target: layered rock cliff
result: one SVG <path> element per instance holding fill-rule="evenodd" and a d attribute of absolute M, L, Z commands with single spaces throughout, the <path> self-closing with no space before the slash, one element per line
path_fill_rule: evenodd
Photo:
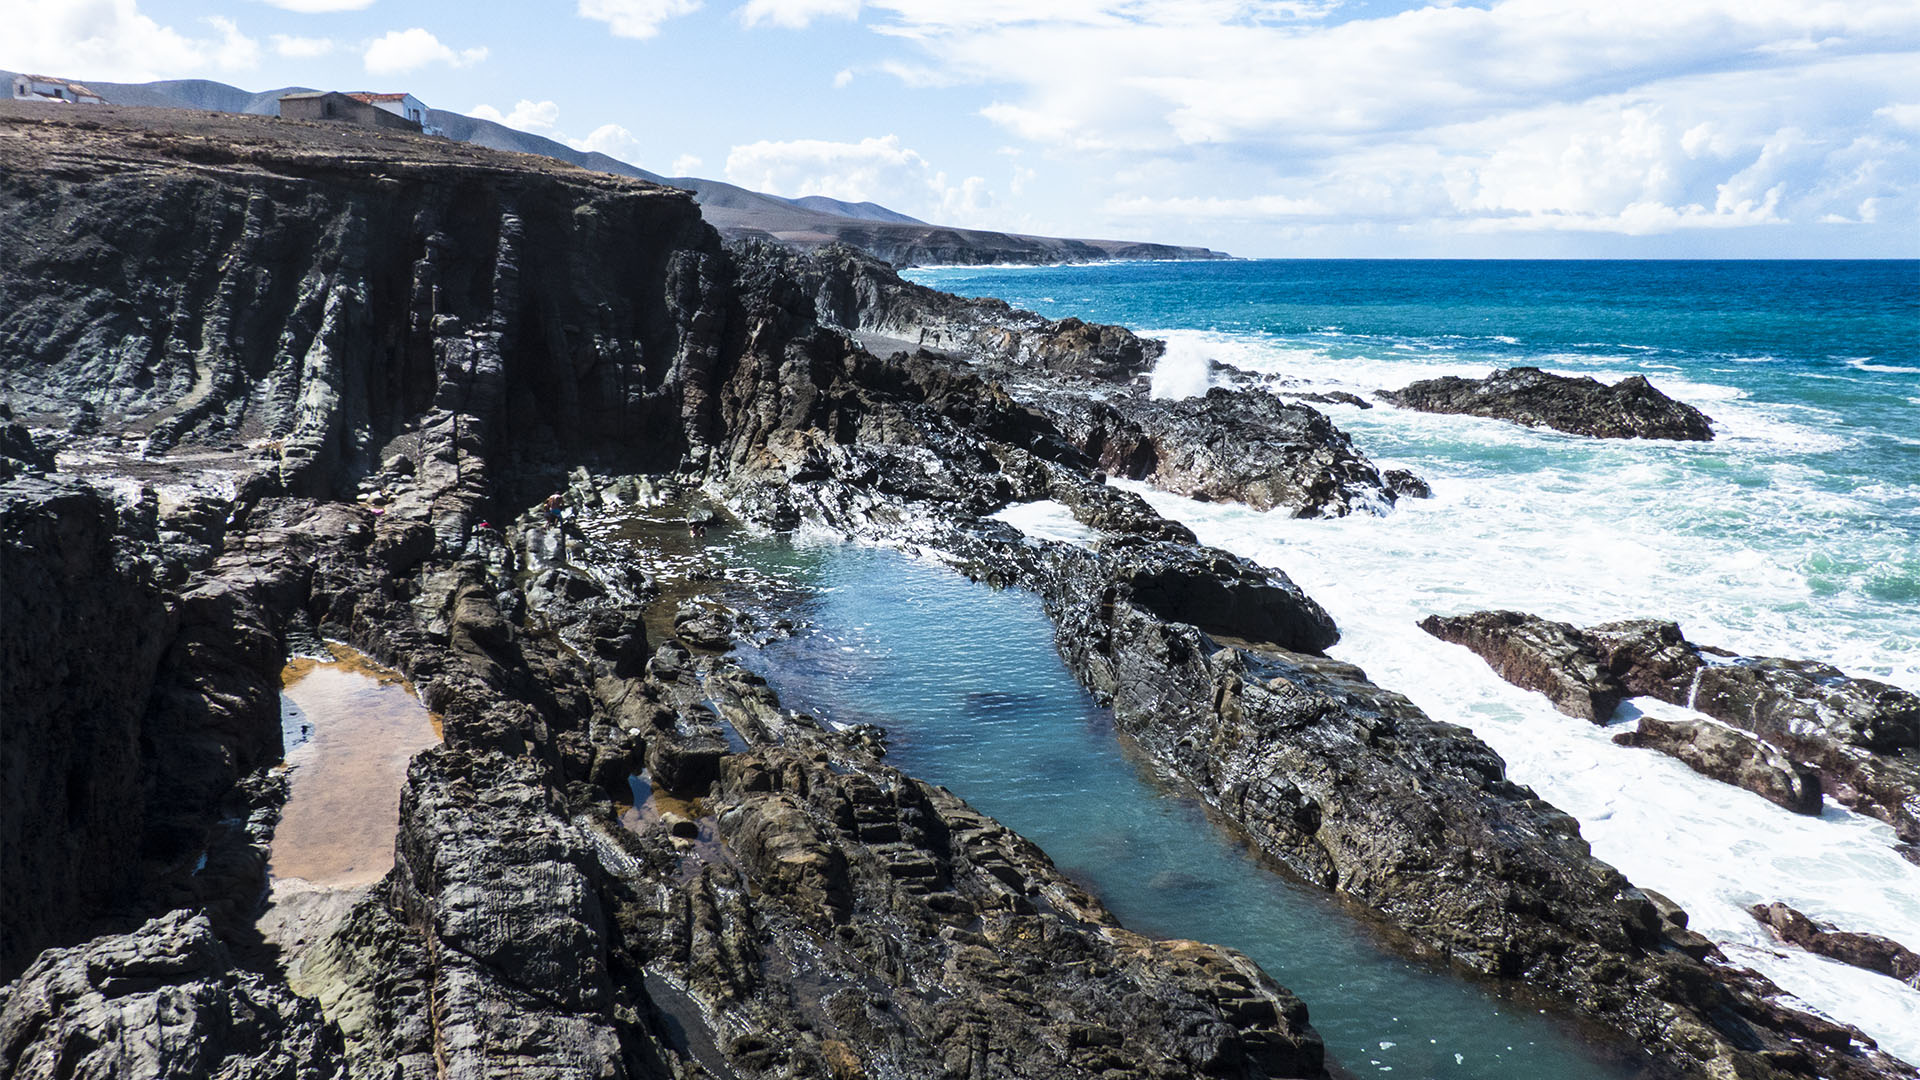
<path fill-rule="evenodd" d="M 622 472 L 768 473 L 884 431 L 921 438 L 929 397 L 1049 456 L 1080 459 L 1045 423 L 964 375 L 888 368 L 818 325 L 794 282 L 726 253 L 684 193 L 441 143 L 271 121 L 101 112 L 80 117 L 0 107 L 0 244 L 0 376 L 27 438 L 7 441 L 5 681 L 7 944 L 0 1072 L 138 1076 L 1322 1076 L 1321 1049 L 1301 1004 L 1231 950 L 1131 936 L 1035 849 L 949 795 L 887 769 L 858 740 L 793 722 L 742 674 L 694 668 L 673 640 L 649 657 L 644 577 L 529 569 L 511 508 L 583 462 Z M 280 730 L 275 675 L 292 639 L 344 640 L 406 673 L 441 719 L 446 741 L 415 759 L 402 800 L 393 873 L 299 935 L 264 943 L 252 929 L 272 830 Z M 698 817 L 623 824 L 617 798 L 642 771 L 664 796 L 699 801 Z M 708 705 L 729 678 L 745 750 L 720 737 Z"/>
<path fill-rule="evenodd" d="M 1206 402 L 1160 427 L 1146 394 L 1128 394 L 1096 443 L 1073 404 L 1138 379 L 1151 348 L 1122 331 L 1014 313 L 925 320 L 956 340 L 874 356 L 843 332 L 879 323 L 837 304 L 826 286 L 862 279 L 806 272 L 783 253 L 725 251 L 682 193 L 443 143 L 256 119 L 29 112 L 0 105 L 0 242 L 19 256 L 0 276 L 0 376 L 29 436 L 61 443 L 54 482 L 11 453 L 5 537 L 79 592 L 26 591 L 6 622 L 7 772 L 108 757 L 76 786 L 54 773 L 79 817 L 6 833 L 8 873 L 105 847 L 105 805 L 141 805 L 156 853 L 204 852 L 217 873 L 48 883 L 33 920 L 6 913 L 25 973 L 0 996 L 0 1068 L 161 1076 L 142 1043 L 164 1005 L 188 1075 L 1048 1077 L 1321 1076 L 1326 1068 L 1304 1006 L 1230 949 L 1132 936 L 1033 848 L 953 797 L 884 766 L 869 740 L 788 716 L 751 677 L 683 642 L 725 645 L 725 620 L 657 619 L 663 585 L 520 510 L 580 467 L 721 498 L 747 519 L 933 546 L 978 575 L 1039 590 L 1060 628 L 1063 654 L 1139 745 L 1273 854 L 1477 973 L 1523 980 L 1644 1045 L 1661 1071 L 1754 1077 L 1912 1075 L 1852 1030 L 1790 1008 L 1764 980 L 1712 961 L 1615 870 L 1590 857 L 1572 820 L 1508 779 L 1491 749 L 1322 655 L 1338 629 L 1285 575 L 1210 549 L 1099 474 L 1115 431 L 1155 452 L 1128 473 L 1173 486 L 1225 475 L 1191 448 L 1238 435 Z M 247 937 L 272 826 L 273 669 L 296 636 L 344 640 L 407 675 L 442 721 L 445 743 L 415 758 L 400 805 L 394 870 L 297 941 Z M 1273 465 L 1335 480 L 1271 488 L 1296 513 L 1342 512 L 1386 489 L 1358 451 L 1301 416 L 1322 457 Z M 1088 547 L 1028 540 L 988 516 L 1015 501 L 1056 499 L 1106 537 Z M 60 724 L 61 678 L 92 682 L 98 724 Z M 97 657 L 54 619 L 112 628 Z M 575 471 L 580 504 L 618 488 Z M 655 794 L 625 809 L 640 774 Z"/>

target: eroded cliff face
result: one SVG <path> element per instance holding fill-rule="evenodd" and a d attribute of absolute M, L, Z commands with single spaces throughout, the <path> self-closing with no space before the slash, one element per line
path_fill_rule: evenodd
<path fill-rule="evenodd" d="M 0 185 L 0 240 L 12 263 L 0 280 L 0 351 L 9 401 L 27 418 L 109 430 L 153 453 L 180 443 L 231 448 L 275 442 L 289 489 L 326 495 L 380 466 L 379 452 L 421 418 L 471 417 L 477 430 L 457 434 L 475 450 L 625 453 L 634 465 L 673 465 L 680 452 L 702 449 L 707 427 L 696 392 L 713 367 L 727 323 L 719 246 L 686 195 L 539 161 L 442 146 L 398 156 L 369 134 L 286 145 L 277 132 L 234 119 L 99 139 L 46 136 L 39 123 L 20 117 L 3 128 L 9 167 Z M 427 455 L 453 453 L 452 426 L 427 433 Z"/>
<path fill-rule="evenodd" d="M 6 592 L 7 809 L 7 988 L 0 992 L 0 1072 L 141 1075 L 432 1076 L 1324 1076 L 1320 1045 L 1300 1003 L 1231 950 L 1130 936 L 1034 849 L 956 799 L 885 768 L 861 740 L 792 721 L 746 676 L 647 639 L 644 610 L 660 590 L 645 574 L 550 565 L 537 552 L 567 546 L 513 513 L 582 462 L 610 471 L 783 479 L 835 466 L 864 443 L 926 477 L 972 446 L 968 477 L 998 468 L 959 434 L 977 422 L 1043 460 L 1082 461 L 1046 422 L 969 374 L 881 363 L 815 323 L 810 297 L 771 263 L 728 255 L 682 193 L 430 140 L 245 118 L 96 110 L 84 116 L 1 106 L 0 377 L 26 432 L 7 431 L 7 562 L 45 583 Z M 291 641 L 343 640 L 406 674 L 441 720 L 445 743 L 415 758 L 402 796 L 393 872 L 272 942 L 252 931 L 277 807 L 277 669 Z M 700 817 L 623 824 L 615 798 L 640 771 Z M 982 513 L 1004 502 L 1007 486 L 989 483 L 955 498 Z M 748 746 L 729 745 L 710 709 L 726 701 Z M 149 858 L 127 864 L 129 818 Z M 160 1009 L 172 1042 L 151 1042 Z"/>
<path fill-rule="evenodd" d="M 1320 1044 L 1301 1004 L 1230 949 L 1133 937 L 1035 850 L 950 795 L 886 768 L 870 738 L 792 718 L 746 673 L 692 648 L 727 644 L 724 619 L 648 620 L 668 586 L 521 507 L 564 483 L 573 506 L 645 502 L 632 472 L 678 470 L 643 486 L 723 500 L 745 519 L 936 547 L 977 575 L 1039 590 L 1060 628 L 1063 654 L 1140 745 L 1276 855 L 1478 972 L 1524 979 L 1646 1045 L 1664 1069 L 1700 1075 L 1910 1076 L 1857 1033 L 1773 1002 L 1774 989 L 1675 941 L 1650 900 L 1587 852 L 1572 821 L 1511 781 L 1487 746 L 1321 655 L 1338 630 L 1286 576 L 1208 548 L 1099 475 L 1104 448 L 1067 420 L 1074 401 L 1136 381 L 1152 349 L 1124 331 L 1006 311 L 966 330 L 964 306 L 928 314 L 942 348 L 876 356 L 852 343 L 843 302 L 781 252 L 723 250 L 678 193 L 429 140 L 262 120 L 0 108 L 0 150 L 20 166 L 0 190 L 0 236 L 50 292 L 15 274 L 0 289 L 0 362 L 8 400 L 38 437 L 63 442 L 58 468 L 153 506 L 152 589 L 103 592 L 100 617 L 167 619 L 168 642 L 108 696 L 117 716 L 161 717 L 155 757 L 225 746 L 219 765 L 183 769 L 206 799 L 145 803 L 226 869 L 188 894 L 150 887 L 111 913 L 131 932 L 82 945 L 79 924 L 38 927 L 53 943 L 0 998 L 5 1069 L 53 1060 L 100 1073 L 140 1061 L 135 1012 L 163 998 L 198 1041 L 193 1075 L 297 1075 L 316 1049 L 349 1076 L 1240 1077 L 1325 1075 Z M 296 941 L 204 947 L 256 899 L 275 795 L 256 765 L 278 738 L 270 675 L 292 638 L 341 639 L 407 675 L 442 721 L 445 743 L 414 758 L 400 805 L 394 871 Z M 1304 412 L 1320 473 L 1345 477 L 1296 512 L 1342 512 L 1384 490 L 1385 478 Z M 1133 392 L 1119 424 L 1158 461 L 1227 429 L 1209 406 L 1157 430 L 1151 399 Z M 1056 499 L 1104 537 L 1087 547 L 1029 540 L 989 515 L 1034 499 Z M 59 508 L 30 490 L 44 464 L 16 458 L 22 507 L 9 535 L 44 536 Z M 214 1020 L 240 1000 L 286 1018 L 292 1036 L 273 1044 Z M 628 820 L 616 800 L 639 772 L 678 808 Z M 41 726 L 69 761 L 93 752 L 89 733 Z M 126 799 L 159 774 L 144 762 L 99 797 Z M 120 534 L 101 527 L 85 565 L 108 564 Z M 1194 479 L 1212 468 L 1195 454 L 1176 473 Z M 171 908 L 207 907 L 209 930 Z M 133 971 L 148 996 L 116 994 Z"/>

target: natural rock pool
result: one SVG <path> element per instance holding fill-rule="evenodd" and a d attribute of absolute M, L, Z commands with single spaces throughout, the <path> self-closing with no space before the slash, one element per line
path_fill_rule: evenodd
<path fill-rule="evenodd" d="M 1569 1024 L 1483 986 L 1408 959 L 1385 946 L 1380 932 L 1327 895 L 1288 880 L 1210 820 L 1199 803 L 1164 786 L 1126 753 L 1106 714 L 1075 681 L 1052 647 L 1052 625 L 1033 595 L 976 584 L 948 569 L 889 550 L 832 543 L 808 545 L 753 541 L 729 545 L 729 556 L 811 588 L 795 636 L 742 652 L 742 663 L 766 677 L 788 706 L 844 723 L 876 723 L 889 730 L 890 761 L 907 772 L 944 786 L 1042 846 L 1062 869 L 1090 886 L 1130 928 L 1155 935 L 1196 939 L 1239 948 L 1307 1002 L 1332 1059 L 1357 1075 L 1577 1080 L 1635 1075 L 1634 1065 L 1610 1059 Z"/>
<path fill-rule="evenodd" d="M 401 677 L 345 646 L 334 645 L 332 659 L 294 658 L 282 672 L 282 713 L 290 791 L 271 845 L 269 873 L 276 882 L 297 879 L 325 888 L 350 888 L 377 882 L 392 867 L 400 793 L 412 755 L 441 740 L 437 722 Z"/>

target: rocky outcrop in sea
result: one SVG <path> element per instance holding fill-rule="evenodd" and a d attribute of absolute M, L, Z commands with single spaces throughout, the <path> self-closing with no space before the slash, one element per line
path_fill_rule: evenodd
<path fill-rule="evenodd" d="M 1920 697 L 1876 680 L 1852 677 L 1827 664 L 1809 660 L 1745 656 L 1688 642 L 1675 622 L 1635 619 L 1582 629 L 1518 612 L 1496 611 L 1425 619 L 1420 626 L 1435 636 L 1471 648 L 1511 683 L 1546 693 L 1564 713 L 1604 723 L 1627 697 L 1651 697 L 1705 713 L 1719 725 L 1641 719 L 1640 730 L 1622 740 L 1672 753 L 1700 772 L 1744 786 L 1801 813 L 1819 811 L 1812 784 L 1842 805 L 1890 823 L 1908 853 L 1920 839 L 1920 772 L 1911 755 L 1920 744 Z"/>
<path fill-rule="evenodd" d="M 769 528 L 806 524 L 935 553 L 976 576 L 1037 591 L 1055 622 L 1063 655 L 1137 746 L 1263 850 L 1404 931 L 1420 949 L 1490 978 L 1515 980 L 1645 1049 L 1659 1070 L 1697 1076 L 1913 1076 L 1859 1032 L 1791 1007 L 1766 980 L 1718 960 L 1666 909 L 1589 852 L 1574 821 L 1516 783 L 1485 744 L 1324 655 L 1338 628 L 1286 575 L 1207 547 L 1102 476 L 1103 449 L 1066 420 L 1095 390 L 1155 453 L 1150 483 L 1217 483 L 1228 459 L 1198 454 L 1207 439 L 1250 440 L 1208 399 L 1162 425 L 1139 381 L 1152 348 L 1124 331 L 952 302 L 926 316 L 940 340 L 876 354 L 849 337 L 869 303 L 936 304 L 922 293 L 880 288 L 856 310 L 822 301 L 824 284 L 886 281 L 801 271 L 788 253 L 723 247 L 685 194 L 527 159 L 399 136 L 222 116 L 26 113 L 0 104 L 0 240 L 22 256 L 0 273 L 0 376 L 35 454 L 11 441 L 0 507 L 6 566 L 32 565 L 36 585 L 5 590 L 6 875 L 0 1070 L 23 1076 L 65 1062 L 127 1076 L 1316 1077 L 1328 1074 L 1309 1008 L 1232 949 L 1133 934 L 1030 844 L 949 793 L 886 766 L 871 731 L 833 729 L 793 714 L 718 651 L 780 615 L 729 609 L 696 578 L 637 568 L 531 508 L 556 489 L 575 510 L 673 494 L 696 523 L 714 507 Z M 253 925 L 281 797 L 271 770 L 283 747 L 274 680 L 294 641 L 342 641 L 407 677 L 439 719 L 444 741 L 413 758 L 400 799 L 391 872 L 318 906 L 299 932 L 263 938 Z M 1310 409 L 1298 407 L 1304 460 L 1253 448 L 1278 503 L 1309 514 L 1386 501 L 1386 480 Z M 990 515 L 1038 498 L 1058 501 L 1101 537 L 1085 545 L 1029 539 Z M 178 1056 L 143 1050 L 161 1029 Z"/>
<path fill-rule="evenodd" d="M 1376 395 L 1392 404 L 1427 412 L 1481 416 L 1601 438 L 1631 438 L 1706 441 L 1714 438 L 1710 418 L 1694 407 L 1674 400 L 1654 387 L 1642 376 L 1630 376 L 1610 386 L 1589 377 L 1563 377 L 1531 367 L 1514 367 L 1477 380 L 1451 376 L 1419 381 L 1397 391 L 1380 390 Z"/>

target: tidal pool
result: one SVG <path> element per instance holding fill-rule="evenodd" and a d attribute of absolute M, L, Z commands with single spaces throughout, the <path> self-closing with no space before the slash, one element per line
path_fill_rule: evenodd
<path fill-rule="evenodd" d="M 378 881 L 393 865 L 399 798 L 411 756 L 441 740 L 438 723 L 401 676 L 345 646 L 331 645 L 332 658 L 295 657 L 282 671 L 282 717 L 290 791 L 269 852 L 269 875 L 278 882 L 296 878 L 324 888 L 350 888 Z"/>
<path fill-rule="evenodd" d="M 1129 756 L 1108 717 L 1071 675 L 1052 646 L 1052 626 L 1034 595 L 977 584 L 947 569 L 883 549 L 829 543 L 801 548 L 772 542 L 740 545 L 731 552 L 812 588 L 799 635 L 741 653 L 742 663 L 767 678 L 786 704 L 841 723 L 876 722 L 889 730 L 889 761 L 911 774 L 941 784 L 1041 845 L 1061 868 L 1094 890 L 1129 927 L 1149 934 L 1214 942 L 1242 950 L 1304 999 L 1337 1064 L 1359 1076 L 1582 1080 L 1637 1076 L 1641 1071 L 1610 1038 L 1611 1053 L 1597 1049 L 1593 1034 L 1482 984 L 1408 958 L 1385 945 L 1385 934 L 1323 892 L 1290 880 L 1209 817 L 1197 800 L 1155 780 L 1147 764 Z"/>

